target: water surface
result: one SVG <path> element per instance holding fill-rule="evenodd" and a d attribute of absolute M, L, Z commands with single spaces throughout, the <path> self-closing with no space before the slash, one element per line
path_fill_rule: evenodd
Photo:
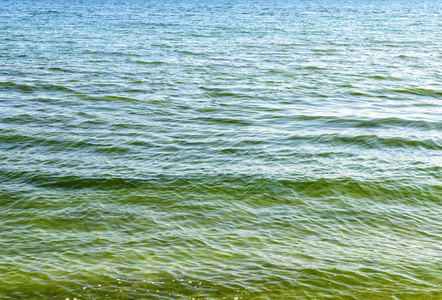
<path fill-rule="evenodd" d="M 0 299 L 431 299 L 442 299 L 442 134 L 442 18 L 441 1 L 288 1 L 284 0 L 218 1 L 68 1 L 54 0 L 18 1 L 0 0 Z"/>

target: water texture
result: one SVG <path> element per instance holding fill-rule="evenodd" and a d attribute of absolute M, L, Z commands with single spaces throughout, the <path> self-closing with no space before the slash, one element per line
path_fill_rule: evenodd
<path fill-rule="evenodd" d="M 0 0 L 0 299 L 406 299 L 442 299 L 442 1 L 277 0 L 214 1 L 178 0 L 153 1 L 145 0 L 48 0 L 20 1 Z"/>

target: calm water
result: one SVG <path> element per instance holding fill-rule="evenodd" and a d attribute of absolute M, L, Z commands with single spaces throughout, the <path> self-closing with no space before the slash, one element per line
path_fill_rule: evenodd
<path fill-rule="evenodd" d="M 155 1 L 143 0 L 21 1 L 0 0 L 0 299 L 414 299 L 442 299 L 442 1 L 272 0 L 217 1 L 177 0 Z"/>

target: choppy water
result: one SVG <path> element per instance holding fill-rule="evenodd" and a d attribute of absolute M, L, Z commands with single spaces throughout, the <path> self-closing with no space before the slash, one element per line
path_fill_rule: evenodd
<path fill-rule="evenodd" d="M 438 1 L 287 1 L 283 0 L 207 1 L 105 1 L 95 0 L 73 1 L 0 1 L 0 299 L 436 299 L 442 299 L 442 3 Z"/>

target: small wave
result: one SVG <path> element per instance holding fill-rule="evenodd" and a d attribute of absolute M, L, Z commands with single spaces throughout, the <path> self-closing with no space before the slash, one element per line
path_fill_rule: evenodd
<path fill-rule="evenodd" d="M 38 89 L 50 91 L 66 91 L 73 92 L 73 90 L 65 86 L 59 85 L 48 84 L 44 85 L 38 86 Z"/>
<path fill-rule="evenodd" d="M 134 63 L 142 65 L 163 65 L 168 63 L 161 61 L 147 61 L 137 60 L 135 61 L 131 61 Z"/>
<path fill-rule="evenodd" d="M 49 153 L 53 153 L 61 151 L 60 153 L 66 152 L 83 151 L 107 154 L 116 154 L 120 155 L 130 153 L 131 149 L 122 145 L 117 146 L 106 142 L 98 142 L 93 139 L 73 140 L 75 139 L 63 139 L 50 135 L 47 136 L 43 135 L 21 133 L 14 130 L 8 131 L 0 131 L 0 137 L 2 141 L 3 147 L 8 146 L 9 149 L 28 149 L 42 146 L 45 147 L 45 151 Z M 88 128 L 91 121 L 88 121 Z M 25 118 L 25 123 L 28 122 Z M 98 124 L 95 121 L 94 124 Z"/>
<path fill-rule="evenodd" d="M 243 92 L 235 91 L 230 91 L 227 89 L 211 88 L 201 87 L 199 88 L 205 91 L 206 91 L 206 95 L 211 98 L 222 98 L 226 97 L 233 98 L 237 98 L 239 99 L 244 98 L 255 99 L 255 95 L 249 95 Z"/>
<path fill-rule="evenodd" d="M 96 150 L 96 152 L 107 153 L 114 154 L 112 153 L 119 154 L 126 154 L 132 151 L 128 148 L 119 146 L 111 146 L 109 147 L 101 147 Z"/>
<path fill-rule="evenodd" d="M 200 52 L 196 52 L 185 50 L 180 50 L 175 52 L 177 52 L 177 53 L 193 56 L 204 56 L 207 54 Z"/>
<path fill-rule="evenodd" d="M 57 71 L 67 73 L 75 73 L 75 71 L 73 70 L 68 69 L 59 67 L 51 67 L 49 68 L 48 69 L 48 70 L 53 71 Z"/>
<path fill-rule="evenodd" d="M 129 97 L 114 95 L 94 96 L 82 94 L 77 94 L 73 97 L 79 98 L 83 100 L 96 101 L 111 102 L 118 101 L 122 101 L 126 102 L 127 101 L 138 101 L 138 99 Z"/>
<path fill-rule="evenodd" d="M 418 129 L 431 130 L 442 130 L 442 122 L 430 122 L 419 120 L 406 119 L 394 117 L 382 118 L 352 118 L 337 116 L 321 116 L 307 115 L 300 115 L 293 117 L 297 120 L 306 121 L 315 121 L 327 124 L 328 125 L 335 125 L 338 127 L 346 127 L 353 128 L 351 127 L 362 128 L 371 128 L 394 127 L 414 128 Z"/>
<path fill-rule="evenodd" d="M 22 114 L 11 116 L 6 117 L 2 119 L 0 119 L 2 123 L 9 124 L 29 124 L 40 121 L 39 117 L 31 114 L 23 113 L 25 114 Z M 5 141 L 11 141 L 16 139 L 20 139 L 20 137 L 10 132 L 12 135 L 7 134 L 6 136 L 2 136 L 2 140 Z M 29 140 L 29 136 L 27 136 L 23 139 L 28 140 Z M 0 131 L 1 135 L 2 131 Z"/>
<path fill-rule="evenodd" d="M 123 57 L 139 57 L 142 55 L 135 53 L 114 51 L 98 50 L 94 50 L 86 49 L 88 50 L 83 50 L 82 54 L 84 54 L 102 57 L 108 57 L 112 56 Z M 95 60 L 90 60 L 93 61 Z"/>
<path fill-rule="evenodd" d="M 320 177 L 316 178 L 288 178 L 284 179 L 268 178 L 257 175 L 205 174 L 172 175 L 160 174 L 152 174 L 141 177 L 126 177 L 106 175 L 87 176 L 50 173 L 44 173 L 40 171 L 7 170 L 3 169 L 0 173 L 0 178 L 5 182 L 20 182 L 46 188 L 109 190 L 136 189 L 142 191 L 152 190 L 185 195 L 216 195 L 222 199 L 248 199 L 251 203 L 258 200 L 257 204 L 262 205 L 262 199 L 276 203 L 287 201 L 296 203 L 302 199 L 316 198 L 329 199 L 334 198 L 377 201 L 377 203 L 388 201 L 405 201 L 413 203 L 422 203 L 439 201 L 442 194 L 442 187 L 428 183 L 417 183 L 403 178 L 393 179 L 359 179 L 343 177 L 333 178 Z"/>
<path fill-rule="evenodd" d="M 238 119 L 227 117 L 199 117 L 194 119 L 196 120 L 194 121 L 201 121 L 210 123 L 229 124 L 245 125 L 248 126 L 253 125 L 253 122 L 248 120 L 242 119 Z"/>
<path fill-rule="evenodd" d="M 382 93 L 386 93 L 405 94 L 421 96 L 424 96 L 436 98 L 441 98 L 442 96 L 442 91 L 438 90 L 423 88 L 401 88 L 399 89 L 395 89 L 381 90 Z"/>
<path fill-rule="evenodd" d="M 418 185 L 412 182 L 406 182 L 405 180 L 399 181 L 391 179 L 377 180 L 359 180 L 351 178 L 320 178 L 308 180 L 293 180 L 287 179 L 277 181 L 284 186 L 293 189 L 299 196 L 308 197 L 331 197 L 335 196 L 342 197 L 350 197 L 353 199 L 370 199 L 380 201 L 387 201 L 391 200 L 396 201 L 408 200 L 413 202 L 417 201 L 435 201 L 440 195 L 442 191 L 440 187 L 429 184 L 425 187 L 422 185 Z"/>
<path fill-rule="evenodd" d="M 46 91 L 67 91 L 72 92 L 72 90 L 66 86 L 50 84 L 44 84 L 40 83 L 32 84 L 22 84 L 16 83 L 9 81 L 5 82 L 0 82 L 0 87 L 1 87 L 7 90 L 14 90 L 24 92 Z"/>
<path fill-rule="evenodd" d="M 24 92 L 31 92 L 37 89 L 37 87 L 32 85 L 20 84 L 19 84 L 9 81 L 5 82 L 0 82 L 0 87 L 7 90 L 18 90 Z"/>
<path fill-rule="evenodd" d="M 104 189 L 108 188 L 115 189 L 128 188 L 140 186 L 140 181 L 131 179 L 119 178 L 115 177 L 111 178 L 103 176 L 104 177 L 92 177 L 88 178 L 80 176 L 70 175 L 56 175 L 46 174 L 36 171 L 4 171 L 0 170 L 0 177 L 6 178 L 9 182 L 13 180 L 33 185 L 37 187 L 72 189 Z"/>
<path fill-rule="evenodd" d="M 322 71 L 327 69 L 326 67 L 310 66 L 306 66 L 298 68 L 302 70 L 313 71 Z"/>
<path fill-rule="evenodd" d="M 329 144 L 334 146 L 341 145 L 351 145 L 374 149 L 381 149 L 385 147 L 396 148 L 421 148 L 431 150 L 442 150 L 442 145 L 440 142 L 433 139 L 415 140 L 399 137 L 381 137 L 377 135 L 344 136 L 339 134 L 322 134 L 324 135 L 306 136 L 293 136 L 289 139 L 298 140 L 304 140 L 324 144 Z"/>

